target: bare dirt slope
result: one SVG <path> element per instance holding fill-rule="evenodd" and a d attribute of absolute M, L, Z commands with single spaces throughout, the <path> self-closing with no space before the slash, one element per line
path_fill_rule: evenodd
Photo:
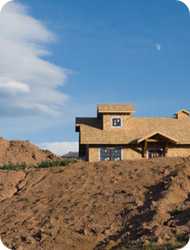
<path fill-rule="evenodd" d="M 34 164 L 38 163 L 42 161 L 55 159 L 57 157 L 48 151 L 39 149 L 39 148 L 28 141 L 11 141 L 0 138 L 0 165 L 2 165 L 7 163 L 11 163 L 15 164 L 19 163 Z"/>
<path fill-rule="evenodd" d="M 190 159 L 160 159 L 158 160 L 96 163 L 92 164 L 81 162 L 64 168 L 46 169 L 30 169 L 26 171 L 14 172 L 0 172 L 0 234 L 4 242 L 12 249 L 25 250 L 41 249 L 48 250 L 104 250 L 143 249 L 142 243 L 149 245 L 155 242 L 158 248 L 146 248 L 150 249 L 176 249 L 163 247 L 167 244 L 177 246 L 176 241 L 181 243 L 190 231 Z"/>

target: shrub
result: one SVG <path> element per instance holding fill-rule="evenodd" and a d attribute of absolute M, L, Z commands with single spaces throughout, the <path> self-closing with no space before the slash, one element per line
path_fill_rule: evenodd
<path fill-rule="evenodd" d="M 37 163 L 37 168 L 48 168 L 59 167 L 63 167 L 68 165 L 72 163 L 74 163 L 77 161 L 75 160 L 55 160 L 53 161 L 44 161 L 38 164 Z"/>
<path fill-rule="evenodd" d="M 17 164 L 9 163 L 7 163 L 5 164 L 1 166 L 0 165 L 0 170 L 8 170 L 8 171 L 12 170 L 16 170 L 17 171 L 26 169 L 27 167 L 25 163 Z"/>
<path fill-rule="evenodd" d="M 66 159 L 67 160 L 63 159 L 64 160 L 54 160 L 42 161 L 42 162 L 37 164 L 31 165 L 30 166 L 24 163 L 16 164 L 11 163 L 7 163 L 1 166 L 0 165 L 0 170 L 14 171 L 25 170 L 27 168 L 36 168 L 34 167 L 41 168 L 48 168 L 59 167 L 63 167 L 76 162 L 76 160 Z"/>

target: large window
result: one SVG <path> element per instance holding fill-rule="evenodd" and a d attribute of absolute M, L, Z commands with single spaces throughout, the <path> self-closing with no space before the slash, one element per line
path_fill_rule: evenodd
<path fill-rule="evenodd" d="M 113 161 L 122 160 L 122 152 L 121 148 L 117 147 L 103 147 L 105 148 L 101 148 L 100 151 L 100 160 L 103 161 Z"/>
<path fill-rule="evenodd" d="M 122 121 L 121 117 L 112 117 L 112 127 L 113 127 L 117 128 L 122 127 Z"/>

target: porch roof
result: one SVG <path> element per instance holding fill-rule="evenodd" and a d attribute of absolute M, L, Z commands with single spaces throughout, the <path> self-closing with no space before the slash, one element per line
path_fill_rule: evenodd
<path fill-rule="evenodd" d="M 150 139 L 155 136 L 158 135 L 167 140 L 171 142 L 176 144 L 177 142 L 178 144 L 178 140 L 168 135 L 167 135 L 162 132 L 157 131 L 155 132 L 154 132 L 150 134 L 146 135 L 138 140 L 137 142 L 138 144 L 146 140 Z"/>

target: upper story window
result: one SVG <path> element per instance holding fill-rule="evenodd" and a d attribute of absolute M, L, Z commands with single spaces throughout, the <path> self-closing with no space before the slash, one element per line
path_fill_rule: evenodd
<path fill-rule="evenodd" d="M 122 121 L 121 117 L 112 117 L 112 127 L 117 128 L 123 127 L 122 126 Z"/>

